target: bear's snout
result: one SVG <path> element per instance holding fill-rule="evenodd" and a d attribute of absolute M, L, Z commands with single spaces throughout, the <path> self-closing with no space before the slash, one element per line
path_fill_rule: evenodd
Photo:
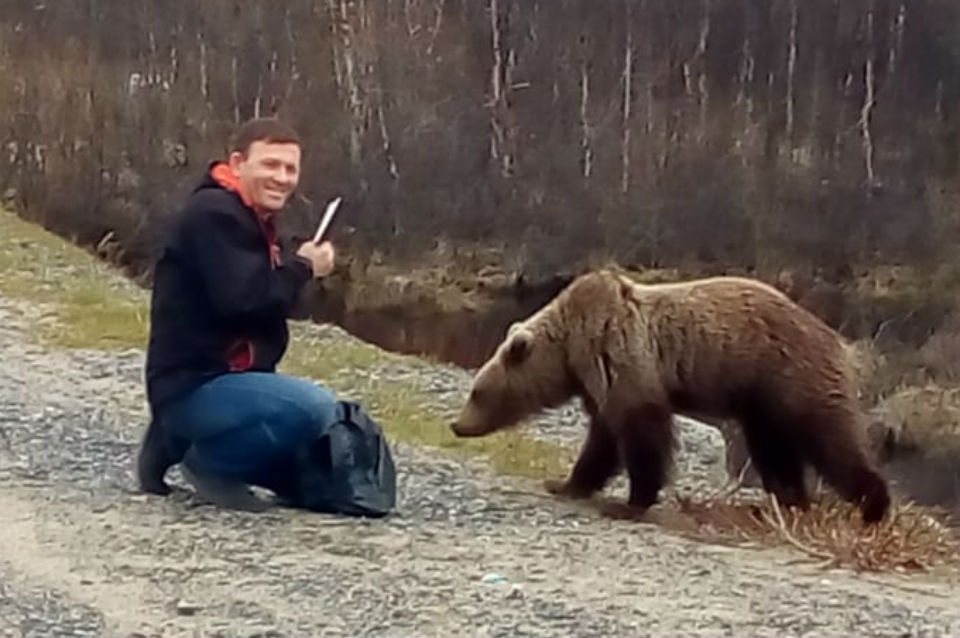
<path fill-rule="evenodd" d="M 449 425 L 454 434 L 459 437 L 474 437 L 481 436 L 486 433 L 486 432 L 476 428 L 472 428 L 459 421 L 455 421 Z"/>

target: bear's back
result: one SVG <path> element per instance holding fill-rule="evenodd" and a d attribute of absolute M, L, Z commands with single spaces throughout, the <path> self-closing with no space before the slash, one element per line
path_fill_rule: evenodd
<path fill-rule="evenodd" d="M 656 284 L 635 284 L 631 297 L 661 358 L 661 374 L 666 386 L 693 388 L 706 395 L 723 394 L 735 388 L 767 384 L 789 386 L 812 374 L 817 375 L 829 369 L 833 378 L 847 377 L 845 342 L 842 337 L 817 317 L 788 298 L 784 293 L 760 281 L 737 277 L 713 277 L 674 283 Z"/>

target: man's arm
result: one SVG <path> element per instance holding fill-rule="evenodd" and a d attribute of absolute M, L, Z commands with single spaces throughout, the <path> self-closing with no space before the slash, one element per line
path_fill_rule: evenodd
<path fill-rule="evenodd" d="M 264 258 L 267 240 L 258 232 L 254 232 L 232 213 L 214 208 L 204 208 L 192 213 L 183 230 L 190 235 L 185 239 L 192 248 L 191 253 L 214 313 L 225 320 L 251 320 L 266 319 L 279 313 L 286 317 L 290 315 L 300 289 L 312 276 L 312 268 L 308 260 L 285 253 L 279 267 L 271 268 L 268 259 Z"/>

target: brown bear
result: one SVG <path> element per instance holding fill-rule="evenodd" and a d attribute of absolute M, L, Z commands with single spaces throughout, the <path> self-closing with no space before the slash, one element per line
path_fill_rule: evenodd
<path fill-rule="evenodd" d="M 766 489 L 787 506 L 810 507 L 804 479 L 805 465 L 810 464 L 843 498 L 860 506 L 862 520 L 871 524 L 884 518 L 891 504 L 888 486 L 868 454 L 866 435 L 856 398 L 856 377 L 848 345 L 838 333 L 774 288 L 749 278 L 715 277 L 678 283 L 638 284 L 613 269 L 602 269 L 576 277 L 557 297 L 527 319 L 512 326 L 492 357 L 476 372 L 468 398 L 451 430 L 460 437 L 481 436 L 516 424 L 542 409 L 556 407 L 578 395 L 590 419 L 586 441 L 567 481 L 546 481 L 549 492 L 583 499 L 600 490 L 624 466 L 629 479 L 629 499 L 620 514 L 638 515 L 654 504 L 670 470 L 674 449 L 673 413 L 737 420 L 743 429 L 752 460 Z"/>

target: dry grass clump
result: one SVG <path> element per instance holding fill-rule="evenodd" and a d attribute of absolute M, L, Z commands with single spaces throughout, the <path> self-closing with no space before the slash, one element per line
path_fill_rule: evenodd
<path fill-rule="evenodd" d="M 772 547 L 788 545 L 800 551 L 823 567 L 847 567 L 859 571 L 883 572 L 888 571 L 920 571 L 946 565 L 960 567 L 960 543 L 948 517 L 939 509 L 897 502 L 888 518 L 876 525 L 863 525 L 858 509 L 834 496 L 825 496 L 806 511 L 782 508 L 774 497 L 758 502 L 734 502 L 730 500 L 716 500 L 696 503 L 681 499 L 679 513 L 685 520 L 679 529 L 701 539 L 739 543 L 749 542 Z"/>
<path fill-rule="evenodd" d="M 904 388 L 883 400 L 878 409 L 886 426 L 890 429 L 896 445 L 900 448 L 921 450 L 929 455 L 944 454 L 960 455 L 960 389 L 940 387 L 932 383 L 922 387 L 912 387 Z"/>
<path fill-rule="evenodd" d="M 476 245 L 456 245 L 437 239 L 437 245 L 431 250 L 419 252 L 415 258 L 387 260 L 375 250 L 367 259 L 347 259 L 344 275 L 350 284 L 345 288 L 347 307 L 355 309 L 395 307 L 419 308 L 426 314 L 437 312 L 456 312 L 481 309 L 487 301 L 485 289 L 509 289 L 515 283 L 515 273 L 522 272 L 520 255 L 513 253 L 503 254 L 503 250 Z"/>
<path fill-rule="evenodd" d="M 930 377 L 942 383 L 953 384 L 960 382 L 960 312 L 954 311 L 944 322 L 929 338 L 919 350 L 919 362 Z"/>

